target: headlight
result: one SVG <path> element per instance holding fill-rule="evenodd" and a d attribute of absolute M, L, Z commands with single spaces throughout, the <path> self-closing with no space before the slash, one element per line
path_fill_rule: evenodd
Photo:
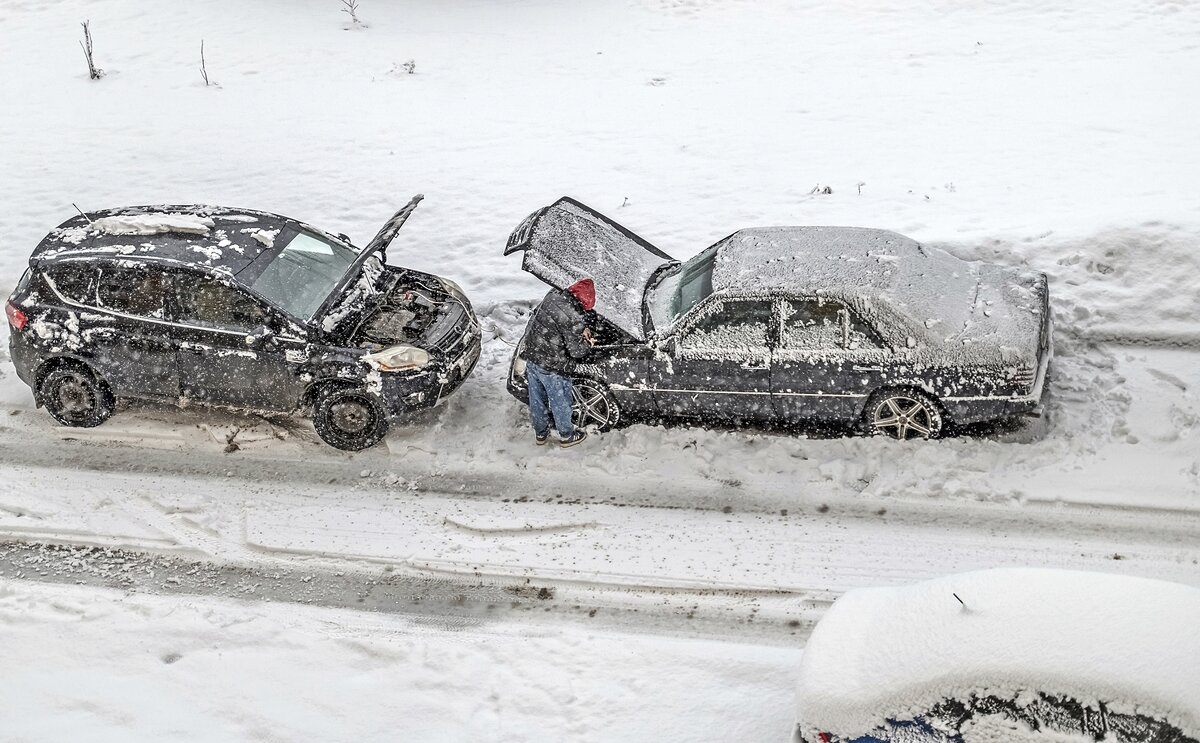
<path fill-rule="evenodd" d="M 364 355 L 362 360 L 377 370 L 389 372 L 420 369 L 426 366 L 430 361 L 430 355 L 423 349 L 405 345 L 401 345 L 386 348 L 380 351 Z"/>
<path fill-rule="evenodd" d="M 468 300 L 464 291 L 457 283 L 447 279 L 438 277 L 443 284 L 448 292 L 464 302 Z"/>

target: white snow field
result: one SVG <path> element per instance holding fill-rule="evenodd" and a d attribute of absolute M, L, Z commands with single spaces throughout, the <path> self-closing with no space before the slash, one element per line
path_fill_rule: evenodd
<path fill-rule="evenodd" d="M 588 3 L 360 0 L 357 28 L 335 0 L 165 2 L 0 0 L 0 295 L 12 290 L 36 242 L 79 207 L 208 203 L 281 212 L 364 242 L 414 193 L 426 196 L 389 252 L 389 259 L 460 282 L 484 319 L 484 353 L 474 374 L 455 396 L 371 450 L 350 456 L 322 445 L 306 420 L 131 405 L 94 430 L 61 428 L 38 409 L 8 361 L 6 325 L 0 336 L 0 655 L 9 692 L 0 706 L 0 738 L 19 740 L 786 740 L 791 722 L 796 665 L 812 623 L 841 592 L 997 566 L 1067 567 L 1200 584 L 1200 149 L 1197 143 L 1200 5 L 1166 0 L 1037 3 L 595 0 Z M 935 441 L 901 443 L 811 431 L 733 430 L 635 424 L 566 451 L 535 448 L 521 407 L 503 388 L 510 353 L 543 286 L 502 253 L 507 235 L 527 214 L 567 193 L 602 211 L 680 259 L 742 227 L 777 225 L 849 225 L 893 230 L 959 255 L 1048 273 L 1056 340 L 1045 418 Z M 89 80 L 78 42 L 89 19 L 102 79 Z M 448 587 L 439 600 L 403 599 L 432 579 Z M 210 81 L 198 71 L 201 38 Z"/>

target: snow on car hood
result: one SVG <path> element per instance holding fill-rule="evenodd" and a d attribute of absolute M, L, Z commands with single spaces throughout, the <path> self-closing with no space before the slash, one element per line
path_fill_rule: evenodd
<path fill-rule="evenodd" d="M 636 339 L 644 340 L 646 336 L 643 320 L 644 295 L 649 281 L 660 268 L 674 262 L 671 258 L 628 230 L 579 202 L 565 197 L 527 217 L 510 237 L 505 251 L 506 255 L 518 250 L 524 251 L 522 268 L 555 288 L 564 289 L 583 278 L 592 278 L 596 288 L 596 312 Z"/>
<path fill-rule="evenodd" d="M 1135 712 L 1166 720 L 1193 738 L 1200 734 L 1200 642 L 1194 628 L 1200 613 L 1200 590 L 1175 583 L 1096 573 L 1038 569 L 996 569 L 949 576 L 905 587 L 852 590 L 837 600 L 815 629 L 801 659 L 797 720 L 812 740 L 816 731 L 831 731 L 846 739 L 865 734 L 890 720 L 912 719 L 945 698 L 964 699 L 974 692 L 1007 695 L 1037 691 L 1070 696 L 1082 702 L 1104 702 L 1112 712 Z"/>

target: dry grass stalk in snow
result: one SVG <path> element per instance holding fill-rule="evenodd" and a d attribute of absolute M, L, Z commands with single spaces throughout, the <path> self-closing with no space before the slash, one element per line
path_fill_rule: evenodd
<path fill-rule="evenodd" d="M 95 80 L 101 78 L 104 74 L 104 70 L 97 68 L 94 63 L 93 50 L 93 41 L 90 32 L 89 25 L 90 21 L 85 21 L 81 23 L 84 33 L 84 41 L 80 42 L 88 67 L 90 79 Z"/>
<path fill-rule="evenodd" d="M 344 7 L 343 7 L 342 12 L 347 13 L 350 17 L 354 26 L 364 26 L 357 16 L 357 11 L 358 5 L 357 0 L 341 0 Z"/>
<path fill-rule="evenodd" d="M 204 52 L 204 42 L 202 38 L 200 48 L 200 56 L 201 60 L 200 69 L 203 81 L 206 87 L 210 85 L 210 81 L 207 73 Z"/>

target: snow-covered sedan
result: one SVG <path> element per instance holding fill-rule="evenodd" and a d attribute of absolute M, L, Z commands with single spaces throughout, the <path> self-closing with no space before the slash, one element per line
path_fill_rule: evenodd
<path fill-rule="evenodd" d="M 330 445 L 350 451 L 370 447 L 384 436 L 392 419 L 438 403 L 460 386 L 480 357 L 479 322 L 461 289 L 449 280 L 386 263 L 385 251 L 420 200 L 419 195 L 389 220 L 364 250 L 355 249 L 344 236 L 335 236 L 292 219 L 259 211 L 206 206 L 129 207 L 82 214 L 57 227 L 34 249 L 29 266 L 6 305 L 12 361 L 40 405 L 65 426 L 96 426 L 112 415 L 116 398 L 142 398 L 186 405 L 196 403 L 270 412 L 311 411 L 317 433 Z"/>
<path fill-rule="evenodd" d="M 682 417 L 744 421 L 861 421 L 867 429 L 902 439 L 937 436 L 946 423 L 965 424 L 1040 412 L 1051 347 L 1046 275 L 964 260 L 889 231 L 842 227 L 770 227 L 737 231 L 682 264 L 615 222 L 571 198 L 563 198 L 527 217 L 508 239 L 506 254 L 523 251 L 523 268 L 559 290 L 585 277 L 595 281 L 599 346 L 575 371 L 577 423 L 609 427 L 628 417 Z M 509 371 L 508 390 L 523 401 L 528 396 L 519 348 Z"/>
<path fill-rule="evenodd" d="M 794 741 L 804 743 L 1195 743 L 1200 739 L 1200 640 L 1195 629 L 1200 613 L 1200 589 L 1157 580 L 1085 572 L 1012 568 L 963 573 L 904 587 L 853 590 L 837 600 L 815 628 L 801 659 Z"/>

